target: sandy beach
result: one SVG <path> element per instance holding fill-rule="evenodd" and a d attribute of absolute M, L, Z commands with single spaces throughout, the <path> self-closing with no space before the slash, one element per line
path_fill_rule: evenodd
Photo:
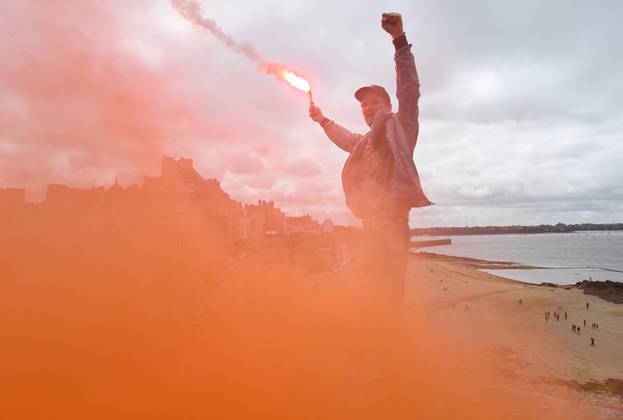
<path fill-rule="evenodd" d="M 531 414 L 535 417 L 548 417 L 548 413 L 561 416 L 571 407 L 569 413 L 580 418 L 620 418 L 623 414 L 623 357 L 623 306 L 612 303 L 595 296 L 586 295 L 579 289 L 531 285 L 491 275 L 450 258 L 446 261 L 423 256 L 413 256 L 410 267 L 408 299 L 414 311 L 422 310 L 419 320 L 426 319 L 435 335 L 450 348 L 461 349 L 454 354 L 467 369 L 477 360 L 476 366 L 490 366 L 495 378 L 492 386 L 505 390 L 516 399 L 523 395 L 541 405 Z M 572 330 L 573 323 L 581 328 L 578 334 Z M 547 321 L 544 313 L 548 311 L 552 314 Z M 559 320 L 553 316 L 554 312 L 561 313 Z M 599 328 L 592 328 L 592 323 L 598 323 Z M 591 337 L 596 345 L 591 346 Z"/>

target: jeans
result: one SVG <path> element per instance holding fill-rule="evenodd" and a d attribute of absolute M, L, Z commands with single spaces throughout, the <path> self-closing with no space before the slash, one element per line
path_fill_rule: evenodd
<path fill-rule="evenodd" d="M 408 218 L 394 216 L 375 219 L 364 219 L 363 224 L 362 258 L 361 265 L 372 301 L 381 309 L 391 313 L 402 314 L 405 279 L 409 256 L 410 236 Z"/>

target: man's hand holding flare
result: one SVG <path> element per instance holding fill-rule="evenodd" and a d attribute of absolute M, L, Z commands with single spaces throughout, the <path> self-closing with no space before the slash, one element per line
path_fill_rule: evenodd
<path fill-rule="evenodd" d="M 318 123 L 322 122 L 325 117 L 324 116 L 319 108 L 312 102 L 310 103 L 309 114 L 310 118 L 314 121 Z"/>

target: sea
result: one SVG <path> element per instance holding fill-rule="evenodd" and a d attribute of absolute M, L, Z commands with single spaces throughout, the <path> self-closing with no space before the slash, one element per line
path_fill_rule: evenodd
<path fill-rule="evenodd" d="M 507 278 L 538 284 L 545 282 L 561 285 L 573 284 L 583 280 L 603 281 L 607 280 L 623 282 L 623 231 L 584 231 L 568 233 L 519 234 L 482 235 L 432 236 L 414 236 L 413 240 L 421 240 L 449 238 L 453 241 L 451 245 L 422 248 L 421 251 L 493 261 L 505 261 L 540 267 L 535 269 L 483 269 L 483 271 Z"/>

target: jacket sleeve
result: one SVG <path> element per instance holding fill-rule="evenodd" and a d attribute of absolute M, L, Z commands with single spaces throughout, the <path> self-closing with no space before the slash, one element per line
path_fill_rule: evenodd
<path fill-rule="evenodd" d="M 332 142 L 345 151 L 351 153 L 354 147 L 364 136 L 361 134 L 351 132 L 345 128 L 331 120 L 325 119 L 321 124 L 326 134 Z"/>
<path fill-rule="evenodd" d="M 419 110 L 418 103 L 420 95 L 420 86 L 415 64 L 415 60 L 411 50 L 411 45 L 407 43 L 405 35 L 394 40 L 394 44 L 396 48 L 395 57 L 397 80 L 397 88 L 396 93 L 399 105 L 398 112 L 398 118 L 406 133 L 411 147 L 415 147 L 416 142 L 419 129 L 418 116 L 419 118 Z"/>

